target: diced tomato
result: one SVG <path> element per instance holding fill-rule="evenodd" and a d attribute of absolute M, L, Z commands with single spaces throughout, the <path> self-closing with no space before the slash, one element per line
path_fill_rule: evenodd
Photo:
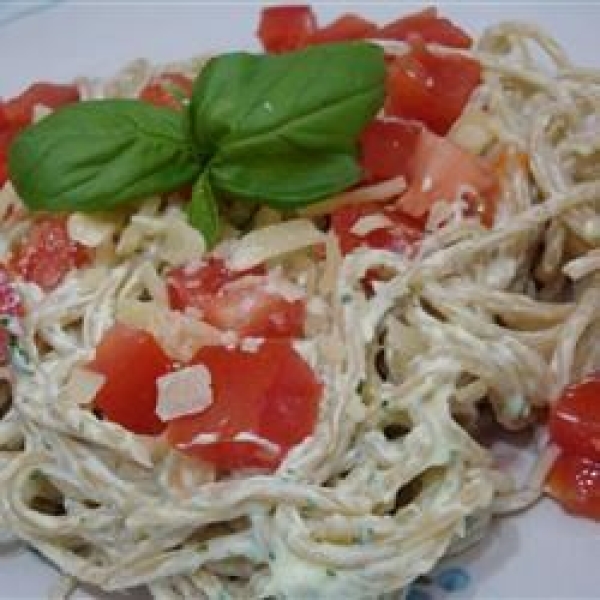
<path fill-rule="evenodd" d="M 476 60 L 460 56 L 444 56 L 433 54 L 421 43 L 415 43 L 408 54 L 396 58 L 388 65 L 387 91 L 388 95 L 385 106 L 386 115 L 420 121 L 437 134 L 444 135 L 462 112 L 473 91 L 481 82 L 481 66 Z"/>
<path fill-rule="evenodd" d="M 307 44 L 331 43 L 364 39 L 376 36 L 378 28 L 375 24 L 356 15 L 352 14 L 345 14 L 340 17 L 327 26 L 319 28 L 307 38 Z"/>
<path fill-rule="evenodd" d="M 549 425 L 550 435 L 554 442 L 566 452 L 600 462 L 600 370 L 580 382 L 567 387 L 561 397 L 554 406 L 550 416 Z"/>
<path fill-rule="evenodd" d="M 383 181 L 401 175 L 408 178 L 412 159 L 419 136 L 420 126 L 414 123 L 399 119 L 376 119 L 367 126 L 360 137 L 360 159 L 364 174 L 364 181 L 368 183 Z"/>
<path fill-rule="evenodd" d="M 556 499 L 568 512 L 600 521 L 600 462 L 596 462 L 587 458 L 565 453 L 558 457 L 550 471 L 546 483 L 546 489 L 549 495 Z"/>
<path fill-rule="evenodd" d="M 407 41 L 417 35 L 423 42 L 434 43 L 450 47 L 468 48 L 472 45 L 472 41 L 468 34 L 454 24 L 448 19 L 439 16 L 435 8 L 431 7 L 418 12 L 398 19 L 381 28 L 377 34 L 377 38 L 403 41 Z"/>
<path fill-rule="evenodd" d="M 266 272 L 261 266 L 247 271 L 233 271 L 228 268 L 223 260 L 219 258 L 210 257 L 196 265 L 191 264 L 173 269 L 169 272 L 167 277 L 170 303 L 173 309 L 182 310 L 189 306 L 195 306 L 196 297 L 200 294 L 215 294 L 228 283 L 247 275 L 262 275 Z M 200 305 L 195 307 L 202 308 Z"/>
<path fill-rule="evenodd" d="M 457 146 L 449 140 L 423 129 L 420 134 L 411 166 L 410 185 L 399 201 L 400 208 L 409 215 L 417 219 L 425 217 L 435 202 L 442 199 L 452 203 L 460 194 L 469 204 L 472 212 L 479 214 L 485 226 L 492 226 L 498 190 L 498 181 L 493 169 L 479 157 L 471 154 Z"/>
<path fill-rule="evenodd" d="M 10 125 L 4 125 L 0 124 L 0 164 L 5 164 L 8 152 L 8 148 L 11 142 L 14 137 L 18 132 L 17 128 Z"/>
<path fill-rule="evenodd" d="M 13 317 L 22 317 L 24 313 L 24 309 L 22 300 L 15 288 L 13 287 L 9 272 L 5 266 L 0 263 L 0 317 L 10 316 Z M 8 333 L 3 326 L 0 329 L 0 364 L 4 364 L 8 357 Z"/>
<path fill-rule="evenodd" d="M 4 265 L 0 263 L 0 315 L 23 316 L 23 310 L 24 310 L 21 298 L 13 286 L 8 269 Z"/>
<path fill-rule="evenodd" d="M 6 160 L 6 156 L 4 155 L 0 152 L 0 189 L 8 179 L 8 169 Z"/>
<path fill-rule="evenodd" d="M 83 266 L 90 260 L 90 253 L 85 247 L 70 238 L 67 230 L 65 217 L 49 216 L 37 220 L 23 239 L 19 241 L 13 250 L 9 265 L 10 269 L 18 274 L 28 281 L 35 283 L 46 291 L 50 291 L 60 284 L 66 274 L 73 269 Z"/>
<path fill-rule="evenodd" d="M 32 85 L 19 95 L 9 100 L 0 100 L 0 188 L 8 178 L 7 156 L 9 145 L 18 132 L 31 123 L 33 116 L 34 107 L 39 104 L 54 109 L 66 104 L 78 101 L 80 97 L 78 89 L 75 85 L 52 84 L 39 82 Z"/>
<path fill-rule="evenodd" d="M 295 50 L 305 46 L 308 39 L 317 29 L 317 21 L 312 9 L 306 5 L 298 5 L 294 6 L 273 6 L 262 9 L 257 34 L 265 50 L 272 53 L 278 53 Z"/>
<path fill-rule="evenodd" d="M 157 379 L 173 370 L 172 362 L 149 333 L 118 323 L 105 334 L 97 348 L 94 360 L 87 365 L 89 369 L 101 374 L 106 378 L 94 401 L 94 406 L 101 411 L 103 417 L 122 426 L 133 433 L 155 435 L 162 432 L 166 425 L 156 416 L 157 393 Z"/>
<path fill-rule="evenodd" d="M 288 340 L 265 340 L 255 352 L 245 352 L 241 350 L 215 346 L 202 348 L 194 358 L 193 363 L 205 365 L 211 374 L 213 402 L 203 413 L 178 418 L 168 423 L 167 438 L 172 445 L 190 455 L 212 463 L 221 469 L 252 467 L 275 468 L 291 448 L 304 440 L 314 430 L 322 388 L 311 369 L 296 352 Z M 201 433 L 210 437 L 193 442 Z M 211 442 L 210 435 L 216 438 Z"/>
<path fill-rule="evenodd" d="M 305 316 L 305 303 L 301 300 L 289 300 L 268 289 L 266 277 L 262 268 L 241 272 L 235 272 L 228 269 L 222 260 L 211 258 L 206 264 L 196 267 L 181 267 L 170 271 L 167 276 L 170 304 L 173 309 L 183 310 L 189 306 L 200 310 L 205 321 L 221 329 L 235 331 L 242 336 L 271 337 L 296 337 L 302 335 Z"/>
<path fill-rule="evenodd" d="M 193 80 L 180 73 L 172 73 L 166 72 L 152 79 L 140 92 L 139 98 L 154 105 L 171 108 L 180 111 L 183 107 L 182 98 L 190 98 L 193 88 Z"/>
<path fill-rule="evenodd" d="M 80 98 L 79 89 L 74 85 L 58 84 L 39 82 L 32 85 L 17 97 L 9 100 L 0 102 L 0 127 L 3 124 L 21 128 L 31 123 L 33 116 L 33 110 L 36 105 L 41 105 L 54 109 L 69 103 L 77 102 Z"/>
<path fill-rule="evenodd" d="M 423 224 L 398 210 L 394 205 L 383 206 L 376 203 L 365 203 L 358 205 L 349 205 L 340 207 L 332 213 L 331 224 L 332 228 L 338 238 L 342 253 L 346 254 L 361 246 L 379 249 L 385 249 L 410 256 L 415 252 L 418 242 L 422 239 Z M 389 220 L 389 224 L 377 228 L 364 235 L 359 235 L 351 230 L 362 217 L 380 216 Z"/>
<path fill-rule="evenodd" d="M 241 337 L 299 337 L 303 333 L 305 317 L 305 304 L 303 300 L 289 300 L 278 294 L 267 291 L 265 287 L 265 282 L 248 281 L 245 285 L 226 286 L 204 306 L 204 319 L 209 323 L 221 329 L 236 331 Z"/>

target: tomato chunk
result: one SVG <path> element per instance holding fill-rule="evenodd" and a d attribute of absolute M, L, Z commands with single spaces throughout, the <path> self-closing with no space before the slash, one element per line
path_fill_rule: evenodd
<path fill-rule="evenodd" d="M 9 100 L 0 102 L 0 124 L 9 124 L 13 127 L 24 127 L 31 123 L 35 105 L 43 105 L 51 109 L 55 109 L 66 104 L 76 102 L 81 98 L 77 86 L 39 82 L 33 84 L 18 96 Z"/>
<path fill-rule="evenodd" d="M 85 247 L 70 238 L 67 230 L 65 217 L 50 216 L 41 218 L 35 222 L 23 240 L 19 241 L 13 251 L 9 265 L 11 270 L 17 273 L 26 280 L 38 284 L 44 291 L 50 291 L 60 284 L 66 274 L 73 269 L 83 266 L 90 260 L 90 253 Z"/>
<path fill-rule="evenodd" d="M 550 417 L 549 424 L 550 435 L 554 442 L 566 452 L 574 454 L 600 462 L 600 371 L 589 376 L 582 381 L 567 387 L 561 397 L 554 406 Z"/>
<path fill-rule="evenodd" d="M 32 85 L 19 95 L 9 100 L 0 100 L 0 187 L 4 184 L 8 177 L 7 157 L 9 145 L 18 132 L 31 123 L 35 105 L 43 105 L 52 109 L 58 108 L 62 105 L 78 101 L 80 97 L 78 88 L 73 85 L 54 84 L 40 82 Z"/>
<path fill-rule="evenodd" d="M 493 169 L 480 158 L 460 148 L 447 139 L 423 129 L 420 134 L 411 166 L 409 189 L 402 195 L 399 201 L 400 208 L 409 215 L 417 219 L 425 217 L 435 202 L 441 200 L 452 202 L 460 197 L 467 201 L 472 212 L 480 215 L 483 223 L 487 226 L 492 226 L 498 192 L 498 181 Z"/>
<path fill-rule="evenodd" d="M 228 269 L 222 260 L 211 258 L 206 264 L 195 267 L 186 266 L 171 270 L 167 276 L 170 304 L 173 309 L 180 310 L 190 307 L 200 310 L 205 321 L 221 329 L 235 331 L 242 336 L 265 337 L 299 337 L 303 331 L 305 316 L 305 304 L 303 300 L 290 300 L 275 292 L 269 290 L 267 277 L 262 268 L 241 272 L 235 272 Z"/>
<path fill-rule="evenodd" d="M 0 123 L 0 189 L 8 179 L 8 149 L 10 144 L 19 131 L 19 128 L 8 125 L 3 127 Z"/>
<path fill-rule="evenodd" d="M 273 6 L 262 9 L 257 34 L 265 50 L 274 53 L 279 53 L 299 49 L 306 45 L 308 38 L 317 30 L 317 21 L 312 9 L 306 5 L 298 5 L 294 6 Z"/>
<path fill-rule="evenodd" d="M 191 97 L 193 86 L 193 81 L 185 75 L 178 73 L 171 73 L 167 72 L 153 78 L 140 92 L 139 98 L 154 105 L 170 108 L 177 110 L 183 110 L 183 105 L 182 99 Z"/>
<path fill-rule="evenodd" d="M 13 286 L 12 283 L 9 271 L 4 265 L 0 263 L 0 315 L 23 316 L 24 307 L 20 296 Z"/>
<path fill-rule="evenodd" d="M 0 318 L 13 317 L 22 317 L 24 314 L 24 309 L 21 297 L 13 286 L 9 271 L 4 265 L 0 264 Z M 6 363 L 8 356 L 8 347 L 9 335 L 3 324 L 0 327 L 0 364 Z"/>
<path fill-rule="evenodd" d="M 393 178 L 401 175 L 408 178 L 413 155 L 415 151 L 419 136 L 420 128 L 417 124 L 399 119 L 376 119 L 365 128 L 360 139 L 360 158 L 364 173 L 364 181 L 368 183 L 378 182 Z"/>
<path fill-rule="evenodd" d="M 450 47 L 469 48 L 472 44 L 471 37 L 448 19 L 439 16 L 436 8 L 431 7 L 418 12 L 398 19 L 381 28 L 378 33 L 378 38 L 402 41 L 408 41 L 414 36 L 418 36 L 423 42 L 434 43 Z"/>
<path fill-rule="evenodd" d="M 331 43 L 364 39 L 376 36 L 378 28 L 375 24 L 359 16 L 352 14 L 345 14 L 326 26 L 319 28 L 307 38 L 307 44 Z"/>
<path fill-rule="evenodd" d="M 172 362 L 149 333 L 117 323 L 104 336 L 97 348 L 94 360 L 87 365 L 89 369 L 105 376 L 105 381 L 93 403 L 105 418 L 120 425 L 133 433 L 152 435 L 161 433 L 166 426 L 155 413 L 158 393 L 156 380 L 173 369 Z"/>
<path fill-rule="evenodd" d="M 363 203 L 365 204 L 342 206 L 332 213 L 331 226 L 338 239 L 342 253 L 346 254 L 361 246 L 377 249 L 384 249 L 411 256 L 417 248 L 417 244 L 421 240 L 423 227 L 422 223 L 401 212 L 393 205 L 382 206 L 376 203 Z M 382 217 L 382 225 L 363 235 L 352 230 L 363 217 Z"/>
<path fill-rule="evenodd" d="M 600 463 L 581 456 L 564 453 L 558 457 L 550 471 L 546 483 L 546 489 L 549 495 L 556 499 L 568 512 L 600 521 Z"/>
<path fill-rule="evenodd" d="M 169 288 L 169 295 L 171 307 L 177 310 L 183 310 L 189 306 L 194 306 L 198 296 L 202 294 L 215 294 L 227 284 L 247 275 L 264 275 L 264 268 L 260 267 L 247 271 L 235 271 L 228 269 L 224 261 L 219 258 L 210 257 L 196 265 L 191 264 L 176 268 L 170 271 L 167 277 Z"/>
<path fill-rule="evenodd" d="M 412 120 L 419 120 L 435 133 L 442 135 L 446 134 L 452 125 L 461 114 L 474 89 L 478 86 L 481 80 L 481 66 L 476 60 L 460 56 L 444 56 L 433 54 L 421 43 L 415 43 L 408 54 L 395 58 L 388 67 L 387 90 L 388 95 L 385 106 L 386 114 Z"/>
<path fill-rule="evenodd" d="M 203 347 L 192 362 L 206 366 L 211 375 L 214 402 L 200 414 L 181 417 L 168 423 L 167 438 L 172 445 L 190 455 L 211 463 L 221 469 L 232 469 L 250 467 L 275 468 L 291 448 L 301 442 L 314 431 L 321 391 L 321 385 L 310 368 L 296 352 L 288 340 L 265 340 L 256 351 L 250 352 L 224 347 Z"/>

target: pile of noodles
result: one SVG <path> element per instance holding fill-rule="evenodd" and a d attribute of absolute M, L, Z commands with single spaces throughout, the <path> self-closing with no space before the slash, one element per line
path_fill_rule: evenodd
<path fill-rule="evenodd" d="M 482 62 L 485 79 L 449 135 L 457 144 L 488 157 L 503 155 L 501 198 L 494 229 L 486 229 L 463 211 L 464 202 L 439 202 L 430 215 L 427 235 L 415 258 L 362 247 L 343 258 L 332 234 L 323 233 L 320 214 L 341 203 L 391 200 L 401 193 L 404 182 L 393 180 L 343 195 L 286 220 L 267 207 L 254 214 L 250 233 L 241 233 L 234 218 L 216 252 L 240 268 L 266 260 L 274 286 L 308 300 L 306 335 L 296 346 L 325 384 L 316 433 L 292 451 L 275 473 L 243 471 L 218 476 L 211 466 L 196 462 L 158 440 L 137 436 L 95 416 L 89 406 L 99 384 L 81 369 L 115 319 L 150 331 L 171 355 L 185 362 L 204 344 L 223 343 L 223 333 L 189 315 L 169 310 L 163 274 L 171 266 L 200 258 L 205 248 L 176 200 L 147 199 L 136 211 L 93 216 L 71 215 L 68 222 L 70 236 L 95 250 L 94 263 L 69 275 L 60 286 L 45 295 L 34 283 L 18 282 L 27 310 L 20 328 L 14 322 L 13 369 L 5 369 L 0 426 L 0 523 L 3 529 L 32 545 L 70 577 L 111 591 L 146 584 L 155 598 L 377 598 L 404 588 L 445 556 L 480 538 L 493 514 L 520 509 L 537 500 L 554 450 L 540 442 L 538 466 L 522 481 L 497 468 L 490 451 L 475 441 L 479 422 L 491 414 L 505 428 L 518 430 L 536 421 L 565 385 L 600 367 L 600 72 L 575 67 L 555 41 L 531 26 L 509 22 L 489 29 L 470 52 L 431 47 L 434 52 L 465 52 Z M 80 81 L 85 97 L 133 96 L 157 70 L 140 60 L 107 83 Z M 0 193 L 2 255 L 32 222 L 8 183 Z M 366 272 L 376 268 L 386 275 L 368 294 L 361 282 Z M 402 43 L 384 43 L 387 53 L 405 53 Z M 315 259 L 314 243 L 325 244 L 325 259 Z M 178 66 L 195 74 L 203 61 Z"/>

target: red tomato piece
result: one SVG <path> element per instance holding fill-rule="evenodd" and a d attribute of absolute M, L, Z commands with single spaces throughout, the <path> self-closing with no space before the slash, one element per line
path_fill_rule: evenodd
<path fill-rule="evenodd" d="M 228 269 L 224 261 L 219 258 L 210 257 L 196 265 L 187 265 L 173 269 L 169 272 L 167 277 L 170 303 L 173 309 L 182 310 L 189 306 L 195 306 L 196 298 L 203 294 L 215 294 L 228 283 L 247 275 L 261 275 L 265 273 L 264 268 L 259 267 L 246 271 L 233 271 Z"/>
<path fill-rule="evenodd" d="M 478 86 L 481 80 L 481 66 L 476 60 L 460 56 L 443 56 L 430 53 L 422 43 L 416 43 L 408 54 L 395 58 L 388 67 L 387 90 L 388 95 L 385 106 L 386 114 L 424 123 L 429 129 L 441 135 L 446 134 L 452 125 L 461 114 L 474 89 Z"/>
<path fill-rule="evenodd" d="M 90 254 L 87 249 L 70 238 L 67 230 L 65 218 L 57 216 L 42 217 L 34 223 L 24 239 L 20 240 L 13 250 L 9 265 L 11 270 L 17 273 L 26 280 L 35 283 L 46 291 L 50 291 L 60 284 L 66 274 L 73 269 L 83 266 L 90 260 Z"/>
<path fill-rule="evenodd" d="M 327 26 L 319 28 L 308 38 L 307 43 L 311 44 L 330 43 L 357 40 L 375 37 L 377 33 L 378 29 L 375 24 L 356 15 L 352 14 L 345 14 L 340 17 Z"/>
<path fill-rule="evenodd" d="M 470 205 L 472 211 L 481 215 L 482 220 L 486 226 L 492 226 L 498 190 L 498 181 L 493 169 L 479 157 L 471 154 L 455 145 L 449 140 L 423 129 L 420 134 L 411 166 L 410 183 L 408 190 L 399 199 L 399 207 L 409 215 L 417 219 L 425 217 L 435 201 L 442 200 L 453 202 L 460 194 Z"/>
<path fill-rule="evenodd" d="M 408 178 L 413 154 L 414 154 L 419 136 L 420 126 L 414 123 L 398 119 L 376 119 L 367 126 L 360 137 L 360 158 L 364 173 L 364 181 L 368 183 L 379 182 L 402 175 Z"/>
<path fill-rule="evenodd" d="M 375 203 L 363 203 L 365 204 L 343 206 L 334 211 L 331 220 L 332 228 L 338 238 L 342 253 L 346 254 L 361 246 L 379 249 L 385 249 L 409 256 L 413 254 L 419 241 L 422 237 L 423 224 L 398 210 L 394 205 L 383 205 Z M 359 235 L 351 230 L 361 218 L 376 215 L 386 217 L 390 222 L 389 224 L 373 230 L 365 235 Z"/>
<path fill-rule="evenodd" d="M 15 127 L 22 128 L 30 124 L 33 117 L 33 110 L 36 105 L 43 105 L 52 109 L 56 109 L 66 104 L 76 102 L 81 98 L 77 86 L 73 85 L 39 82 L 32 85 L 16 97 L 6 101 L 0 102 L 0 127 L 4 123 Z"/>
<path fill-rule="evenodd" d="M 165 425 L 155 413 L 158 395 L 156 380 L 173 370 L 172 362 L 155 340 L 149 333 L 117 323 L 104 336 L 96 351 L 95 359 L 87 365 L 89 369 L 105 376 L 105 381 L 94 401 L 95 407 L 100 410 L 105 418 L 136 434 L 156 435 L 164 431 Z"/>
<path fill-rule="evenodd" d="M 21 298 L 13 286 L 11 280 L 10 275 L 7 269 L 4 265 L 0 264 L 0 317 L 10 316 L 15 317 L 22 317 L 24 314 L 24 309 Z M 8 348 L 9 334 L 3 326 L 0 329 L 0 364 L 5 364 L 8 358 Z"/>
<path fill-rule="evenodd" d="M 600 370 L 580 382 L 567 387 L 561 397 L 554 406 L 550 416 L 549 425 L 550 435 L 554 442 L 566 452 L 600 462 Z"/>
<path fill-rule="evenodd" d="M 8 269 L 0 263 L 0 315 L 23 316 L 24 312 L 24 309 L 21 298 L 13 286 Z"/>
<path fill-rule="evenodd" d="M 66 104 L 78 101 L 80 97 L 78 88 L 73 85 L 42 83 L 35 83 L 22 93 L 14 98 L 4 101 L 0 99 L 0 187 L 4 184 L 8 178 L 7 156 L 9 144 L 19 131 L 32 122 L 34 106 L 40 104 L 49 108 L 54 109 Z"/>
<path fill-rule="evenodd" d="M 265 340 L 255 352 L 216 346 L 202 348 L 194 358 L 193 363 L 205 365 L 211 374 L 213 402 L 203 413 L 176 418 L 168 424 L 167 438 L 172 445 L 190 455 L 212 463 L 220 469 L 232 469 L 250 467 L 275 468 L 291 448 L 304 440 L 314 430 L 322 388 L 311 369 L 296 352 L 288 340 Z M 206 440 L 193 442 L 201 434 L 215 437 L 214 441 Z"/>
<path fill-rule="evenodd" d="M 546 483 L 546 491 L 564 507 L 568 512 L 600 521 L 600 462 L 596 462 L 587 458 L 565 453 L 558 457 L 550 471 Z"/>
<path fill-rule="evenodd" d="M 262 9 L 257 34 L 265 50 L 272 53 L 280 53 L 295 50 L 305 46 L 309 37 L 317 30 L 317 21 L 312 9 L 306 5 L 295 5 L 290 6 L 273 6 Z"/>
<path fill-rule="evenodd" d="M 435 43 L 449 47 L 468 48 L 472 46 L 472 38 L 461 29 L 452 23 L 449 19 L 438 16 L 437 9 L 431 7 L 418 12 L 398 19 L 381 28 L 378 33 L 377 38 L 402 41 L 406 41 L 417 35 L 423 42 Z"/>
<path fill-rule="evenodd" d="M 10 125 L 3 125 L 0 121 L 0 189 L 8 179 L 8 166 L 7 164 L 8 148 L 13 139 L 18 132 L 17 128 Z M 0 110 L 0 116 L 1 114 L 1 108 Z"/>
<path fill-rule="evenodd" d="M 6 161 L 6 157 L 0 152 L 0 189 L 8 179 L 8 169 Z"/>
<path fill-rule="evenodd" d="M 228 269 L 222 260 L 211 258 L 208 262 L 195 268 L 191 267 L 180 267 L 169 272 L 167 276 L 170 304 L 173 309 L 180 310 L 190 307 L 199 309 L 205 321 L 223 330 L 233 330 L 242 336 L 273 337 L 296 337 L 302 335 L 305 316 L 305 303 L 301 300 L 291 301 L 276 293 L 268 290 L 266 277 L 261 267 L 242 272 L 235 272 Z"/>
<path fill-rule="evenodd" d="M 160 107 L 165 107 L 180 110 L 183 108 L 182 97 L 187 98 L 191 97 L 193 86 L 193 81 L 185 75 L 178 73 L 170 73 L 166 72 L 154 78 L 140 91 L 139 98 L 145 101 Z"/>
<path fill-rule="evenodd" d="M 305 317 L 305 304 L 303 300 L 289 300 L 278 294 L 267 291 L 264 278 L 260 281 L 250 280 L 242 285 L 230 285 L 223 288 L 205 304 L 203 311 L 205 321 L 221 329 L 236 331 L 241 337 L 300 337 L 303 333 Z"/>

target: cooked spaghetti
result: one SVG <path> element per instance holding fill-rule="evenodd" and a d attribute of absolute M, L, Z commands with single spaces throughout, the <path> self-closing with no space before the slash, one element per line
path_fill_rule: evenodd
<path fill-rule="evenodd" d="M 487 30 L 471 51 L 429 45 L 431 52 L 474 56 L 484 67 L 484 79 L 448 136 L 458 145 L 499 165 L 500 197 L 493 228 L 485 228 L 460 197 L 438 202 L 430 212 L 425 237 L 411 254 L 361 247 L 344 254 L 322 218 L 341 205 L 393 201 L 405 192 L 403 178 L 363 186 L 291 215 L 263 207 L 243 230 L 231 217 L 223 239 L 211 253 L 241 270 L 265 263 L 272 286 L 308 302 L 304 337 L 294 345 L 323 383 L 316 431 L 289 452 L 276 470 L 236 470 L 224 473 L 167 445 L 161 437 L 139 436 L 93 413 L 92 401 L 103 380 L 85 370 L 105 332 L 117 321 L 151 332 L 167 353 L 184 364 L 205 344 L 233 343 L 224 333 L 190 314 L 170 309 L 164 275 L 170 268 L 202 258 L 205 248 L 176 199 L 149 198 L 135 209 L 100 215 L 70 214 L 67 226 L 72 239 L 93 251 L 93 262 L 74 270 L 51 292 L 20 279 L 15 284 L 25 304 L 25 317 L 11 329 L 13 368 L 6 371 L 1 423 L 0 522 L 14 536 L 30 544 L 73 579 L 111 590 L 147 585 L 155 598 L 377 598 L 406 587 L 445 556 L 481 538 L 492 515 L 524 508 L 538 499 L 554 450 L 540 441 L 540 463 L 527 480 L 520 482 L 497 466 L 490 451 L 475 440 L 478 423 L 489 410 L 503 427 L 519 430 L 534 423 L 567 384 L 600 367 L 600 212 L 600 72 L 574 66 L 556 42 L 533 26 L 506 22 Z M 159 70 L 140 60 L 106 83 L 80 81 L 84 97 L 134 96 Z M 6 255 L 34 220 L 8 183 L 1 192 L 3 242 Z M 381 226 L 381 218 L 363 217 L 352 232 L 360 237 Z M 406 53 L 408 46 L 400 42 L 380 42 L 390 56 Z M 176 67 L 192 75 L 202 67 L 202 59 Z M 383 274 L 369 285 L 364 282 L 373 271 Z"/>

